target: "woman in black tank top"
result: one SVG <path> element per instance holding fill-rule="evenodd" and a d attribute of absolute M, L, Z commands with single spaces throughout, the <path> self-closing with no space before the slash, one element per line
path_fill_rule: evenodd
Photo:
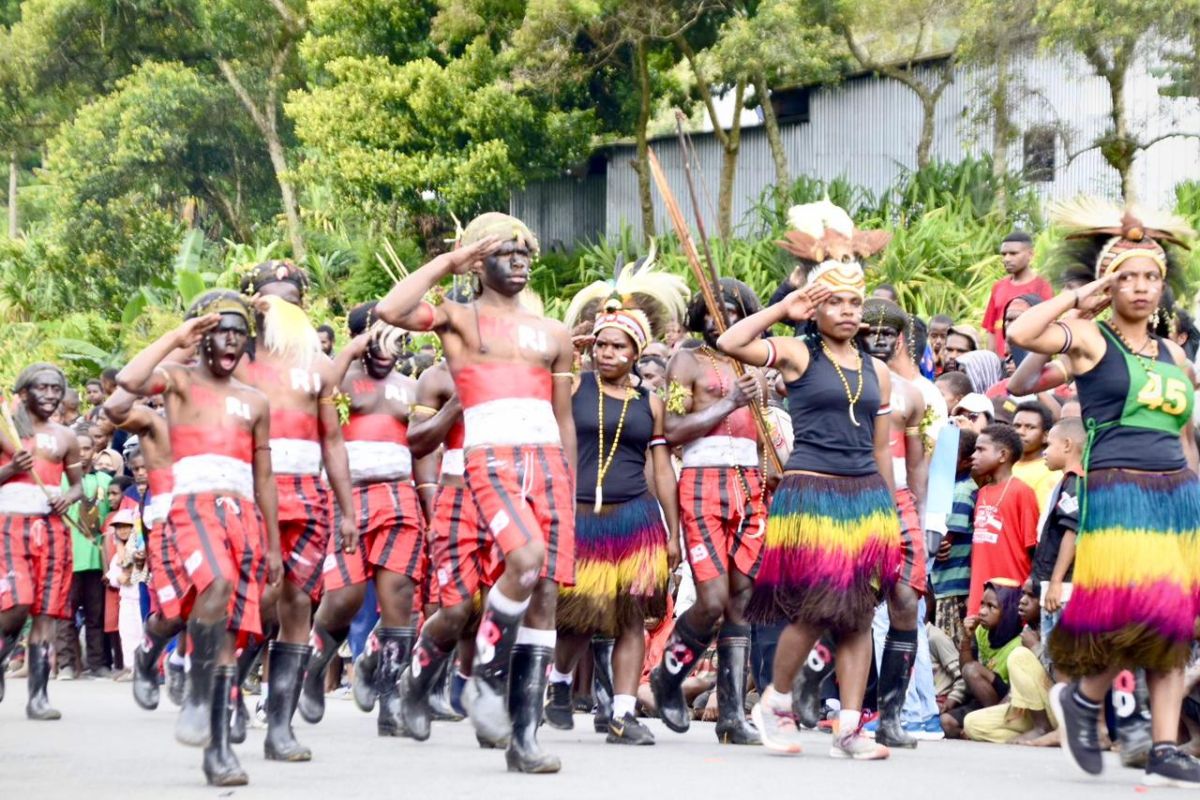
<path fill-rule="evenodd" d="M 773 680 L 752 713 L 767 749 L 788 753 L 799 752 L 796 717 L 815 725 L 816 708 L 797 707 L 792 693 L 806 659 L 821 635 L 828 631 L 838 643 L 837 670 L 842 710 L 831 756 L 861 759 L 887 758 L 888 749 L 861 734 L 861 708 L 872 652 L 870 625 L 875 605 L 896 581 L 901 555 L 900 530 L 890 482 L 892 473 L 886 400 L 891 395 L 888 368 L 860 351 L 854 340 L 861 323 L 865 284 L 862 268 L 855 259 L 875 251 L 886 241 L 857 230 L 850 238 L 831 233 L 822 240 L 800 233 L 784 247 L 815 263 L 809 271 L 807 286 L 790 294 L 783 302 L 740 321 L 719 338 L 718 347 L 747 364 L 778 368 L 786 381 L 796 445 L 771 503 L 761 564 L 746 617 L 755 622 L 787 621 L 776 651 Z M 760 338 L 777 323 L 805 323 L 806 336 Z"/>
<path fill-rule="evenodd" d="M 561 729 L 572 729 L 572 674 L 579 658 L 597 634 L 616 641 L 610 663 L 598 658 L 597 669 L 609 676 L 613 710 L 607 716 L 598 711 L 594 723 L 597 732 L 607 732 L 609 743 L 654 744 L 654 736 L 634 715 L 634 703 L 644 660 L 644 620 L 665 615 L 669 572 L 679 560 L 676 480 L 663 432 L 666 408 L 660 398 L 637 384 L 631 371 L 650 335 L 649 324 L 642 312 L 612 309 L 598 316 L 594 326 L 593 372 L 582 374 L 572 399 L 578 446 L 576 493 L 575 587 L 560 589 L 556 618 L 558 633 L 554 669 L 551 674 L 546 709 L 546 723 Z"/>
<path fill-rule="evenodd" d="M 1052 689 L 1050 700 L 1063 730 L 1063 751 L 1078 768 L 1095 775 L 1103 769 L 1097 734 L 1097 710 L 1119 670 L 1145 667 L 1150 690 L 1154 747 L 1146 764 L 1147 785 L 1200 786 L 1200 764 L 1175 748 L 1183 691 L 1183 670 L 1193 642 L 1200 580 L 1200 492 L 1191 419 L 1194 402 L 1192 368 L 1180 347 L 1150 330 L 1172 269 L 1164 244 L 1188 240 L 1194 234 L 1185 221 L 1171 215 L 1148 215 L 1091 200 L 1057 207 L 1054 215 L 1072 239 L 1075 258 L 1095 272 L 1097 280 L 1028 309 L 1009 326 L 1009 339 L 1017 345 L 1044 355 L 1063 354 L 1063 381 L 1074 375 L 1087 434 L 1071 597 L 1047 642 L 1054 666 L 1081 680 Z M 1109 322 L 1097 322 L 1092 318 L 1108 305 L 1113 310 Z"/>

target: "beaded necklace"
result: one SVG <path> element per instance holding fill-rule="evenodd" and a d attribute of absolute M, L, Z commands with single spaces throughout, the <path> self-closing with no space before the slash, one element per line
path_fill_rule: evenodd
<path fill-rule="evenodd" d="M 604 431 L 604 404 L 605 396 L 603 379 L 597 375 L 598 407 L 598 456 L 599 460 L 595 492 L 594 512 L 599 514 L 603 501 L 603 481 L 615 457 L 621 436 L 626 415 L 630 402 L 637 393 L 626 384 L 622 406 L 610 452 L 605 458 Z"/>
<path fill-rule="evenodd" d="M 821 341 L 822 350 L 831 362 L 843 386 L 848 402 L 848 416 L 854 426 L 859 427 L 860 423 L 855 416 L 855 405 L 861 397 L 865 380 L 863 373 L 863 360 L 860 352 L 855 347 L 856 363 L 856 370 L 859 374 L 859 381 L 857 389 L 852 393 L 848 381 L 840 365 L 823 337 Z"/>

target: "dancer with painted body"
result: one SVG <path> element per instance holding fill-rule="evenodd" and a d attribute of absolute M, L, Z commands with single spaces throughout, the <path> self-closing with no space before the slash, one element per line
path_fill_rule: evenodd
<path fill-rule="evenodd" d="M 150 575 L 151 614 L 143 623 L 143 639 L 136 649 L 132 669 L 132 689 L 135 702 L 146 710 L 155 710 L 159 704 L 158 660 L 168 643 L 186 628 L 189 608 L 185 608 L 183 602 L 187 593 L 187 575 L 166 525 L 171 505 L 173 487 L 172 456 L 168 423 L 163 414 L 138 401 L 138 396 L 118 387 L 104 404 L 104 414 L 117 428 L 137 435 L 139 449 L 145 461 L 150 499 L 143 508 L 142 515 L 147 544 L 147 564 Z M 175 686 L 181 686 L 184 676 L 182 663 L 174 665 L 168 663 L 168 682 Z M 184 358 L 175 359 L 183 364 Z"/>
<path fill-rule="evenodd" d="M 51 670 L 51 647 L 58 619 L 68 619 L 73 612 L 68 601 L 72 576 L 72 540 L 63 515 L 72 504 L 83 499 L 78 439 L 71 429 L 51 421 L 67 390 L 64 373 L 54 364 L 36 363 L 26 368 L 18 377 L 13 389 L 19 403 L 13 416 L 3 422 L 5 434 L 0 438 L 0 576 L 0 698 L 4 697 L 4 669 L 27 619 L 32 618 L 27 651 L 28 679 L 27 718 L 34 720 L 58 720 L 62 714 L 48 703 L 47 687 Z M 62 475 L 67 475 L 67 489 L 62 491 Z"/>
<path fill-rule="evenodd" d="M 688 307 L 687 329 L 703 335 L 705 344 L 698 350 L 680 349 L 669 362 L 666 437 L 671 446 L 682 446 L 683 466 L 679 479 L 680 524 L 697 591 L 697 602 L 678 618 L 661 663 L 649 676 L 660 718 L 672 731 L 683 732 L 689 728 L 691 715 L 683 696 L 683 684 L 713 639 L 717 637 L 718 663 L 718 740 L 724 743 L 759 745 L 760 735 L 747 720 L 744 708 L 751 628 L 743 615 L 758 571 L 766 517 L 764 452 L 748 405 L 758 401 L 764 408 L 770 385 L 761 371 L 752 370 L 738 378 L 729 359 L 716 348 L 717 328 L 698 292 Z M 722 279 L 718 296 L 730 325 L 758 311 L 758 299 L 746 284 L 732 279 Z"/>
<path fill-rule="evenodd" d="M 136 395 L 164 395 L 172 456 L 173 492 L 165 536 L 172 540 L 187 577 L 187 595 L 182 602 L 193 604 L 187 627 L 191 649 L 187 693 L 175 729 L 177 741 L 204 749 L 203 769 L 210 785 L 245 785 L 249 780 L 230 747 L 231 700 L 235 687 L 234 643 L 239 636 L 261 636 L 260 605 L 264 582 L 278 583 L 282 575 L 275 487 L 270 458 L 270 413 L 264 394 L 232 377 L 250 339 L 253 316 L 249 304 L 235 292 L 216 290 L 202 294 L 188 311 L 188 320 L 144 349 L 117 375 L 120 387 Z M 199 347 L 199 358 L 190 366 L 163 362 L 172 351 Z"/>
<path fill-rule="evenodd" d="M 592 372 L 583 373 L 573 395 L 573 413 L 579 445 L 579 468 L 576 495 L 576 586 L 561 592 L 557 618 L 559 635 L 546 709 L 547 724 L 560 729 L 573 728 L 572 681 L 577 659 L 589 649 L 594 633 L 616 638 L 611 660 L 613 696 L 611 713 L 604 723 L 609 744 L 654 745 L 654 734 L 636 718 L 634 710 L 645 650 L 645 619 L 666 614 L 669 573 L 679 562 L 677 482 L 664 433 L 666 410 L 662 399 L 634 381 L 633 368 L 652 335 L 650 319 L 642 310 L 622 307 L 620 287 L 593 323 Z M 567 326 L 574 329 L 575 315 L 568 311 Z M 674 294 L 677 305 L 683 306 L 683 295 Z M 614 292 L 605 282 L 601 288 Z"/>
<path fill-rule="evenodd" d="M 237 377 L 265 394 L 271 409 L 271 463 L 279 504 L 279 532 L 285 582 L 263 597 L 263 628 L 279 626 L 278 636 L 267 650 L 267 678 L 264 688 L 267 724 L 264 752 L 272 761 L 309 761 L 313 751 L 296 741 L 291 724 L 311 650 L 309 646 L 313 607 L 321 595 L 321 570 L 330 536 L 331 512 L 328 495 L 331 487 L 342 515 L 339 532 L 342 547 L 353 553 L 358 541 L 358 527 L 351 517 L 353 501 L 341 424 L 331 396 L 343 377 L 332 360 L 321 352 L 320 339 L 301 307 L 308 284 L 308 273 L 288 261 L 266 261 L 254 267 L 242 280 L 242 294 L 256 296 L 257 334 L 237 370 Z M 245 736 L 246 710 L 240 687 L 268 635 L 250 640 L 238 658 L 238 699 L 235 741 Z M 322 465 L 329 484 L 321 477 Z"/>
<path fill-rule="evenodd" d="M 362 605 L 369 580 L 374 580 L 382 619 L 374 635 L 376 642 L 356 663 L 353 693 L 362 710 L 370 712 L 379 701 L 378 735 L 399 736 L 397 682 L 410 656 L 416 630 L 412 627 L 414 590 L 425 574 L 424 514 L 412 480 L 426 451 L 410 450 L 407 430 L 417 382 L 394 371 L 404 338 L 404 331 L 374 320 L 374 302 L 352 308 L 347 323 L 354 340 L 344 351 L 357 354 L 342 381 L 340 391 L 350 399 L 349 417 L 343 429 L 353 489 L 353 509 L 347 521 L 339 514 L 339 530 L 349 520 L 360 534 L 359 548 L 347 553 L 342 541 L 331 541 L 323 566 L 325 593 L 313 624 L 314 659 L 308 668 L 300 711 L 306 722 L 319 722 L 324 712 L 324 671 L 349 633 L 350 624 Z"/>
<path fill-rule="evenodd" d="M 786 383 L 794 427 L 794 447 L 773 498 L 763 547 L 764 555 L 746 617 L 757 622 L 789 622 L 780 636 L 773 664 L 773 678 L 752 713 L 768 750 L 792 755 L 801 751 L 791 692 L 799 669 L 823 632 L 829 631 L 838 647 L 836 668 L 842 709 L 830 754 L 834 757 L 867 760 L 887 758 L 890 750 L 861 733 L 861 711 L 872 651 L 870 625 L 876 604 L 895 584 L 901 561 L 900 534 L 893 491 L 888 398 L 893 390 L 887 366 L 859 350 L 856 339 L 862 320 L 865 280 L 859 259 L 879 251 L 891 237 L 881 231 L 858 231 L 843 210 L 824 201 L 793 209 L 790 217 L 797 228 L 787 234 L 787 249 L 810 265 L 806 285 L 781 302 L 734 325 L 718 341 L 721 349 L 746 363 L 777 368 Z M 805 323 L 804 337 L 760 337 L 776 323 Z"/>
<path fill-rule="evenodd" d="M 459 249 L 438 257 L 399 283 L 376 308 L 380 319 L 408 330 L 436 330 L 441 340 L 463 409 L 467 485 L 493 538 L 504 553 L 504 571 L 489 593 L 476 641 L 476 654 L 467 691 L 469 716 L 480 738 L 495 745 L 508 740 L 506 758 L 509 771 L 558 772 L 559 759 L 542 751 L 536 739 L 548 669 L 556 641 L 554 620 L 557 586 L 573 584 L 575 431 L 571 414 L 572 344 L 563 324 L 524 311 L 518 296 L 528 283 L 531 259 L 537 254 L 537 241 L 519 219 L 491 212 L 476 218 L 464 230 Z M 420 676 L 438 671 L 450 652 L 423 630 L 404 682 L 420 681 L 404 693 L 420 697 L 428 694 Z M 424 302 L 423 297 L 445 277 L 472 271 L 481 276 L 479 298 L 471 304 Z"/>
<path fill-rule="evenodd" d="M 1085 199 L 1056 207 L 1053 216 L 1077 245 L 1074 255 L 1095 272 L 1096 280 L 1030 308 L 1010 324 L 1009 339 L 1016 345 L 1044 355 L 1062 354 L 1063 377 L 1074 376 L 1088 435 L 1084 458 L 1085 475 L 1077 534 L 1072 596 L 1047 643 L 1055 668 L 1077 679 L 1054 687 L 1049 698 L 1062 731 L 1063 751 L 1073 765 L 1091 776 L 1103 771 L 1098 729 L 1099 712 L 1114 678 L 1123 669 L 1145 668 L 1149 685 L 1153 743 L 1143 781 L 1151 786 L 1200 786 L 1200 764 L 1177 747 L 1184 678 L 1198 607 L 1197 576 L 1200 572 L 1200 488 L 1191 420 L 1194 398 L 1192 369 L 1179 345 L 1153 334 L 1150 326 L 1173 268 L 1164 244 L 1184 244 L 1195 234 L 1185 220 L 1173 215 L 1112 207 L 1098 201 Z M 1091 318 L 1106 306 L 1112 309 L 1111 321 L 1099 324 Z"/>

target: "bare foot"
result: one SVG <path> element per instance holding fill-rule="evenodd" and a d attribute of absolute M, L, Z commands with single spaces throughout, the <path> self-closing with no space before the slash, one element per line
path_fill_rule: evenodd
<path fill-rule="evenodd" d="M 1044 736 L 1047 732 L 1044 728 L 1035 728 L 1021 734 L 1010 742 L 1011 744 L 1024 745 L 1028 745 Z"/>
<path fill-rule="evenodd" d="M 1057 747 L 1061 745 L 1061 739 L 1059 730 L 1055 729 L 1048 732 L 1037 738 L 1025 743 L 1029 746 L 1036 747 Z"/>

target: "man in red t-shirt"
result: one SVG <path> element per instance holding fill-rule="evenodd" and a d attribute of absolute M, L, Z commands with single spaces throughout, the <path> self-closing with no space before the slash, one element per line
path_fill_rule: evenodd
<path fill-rule="evenodd" d="M 1036 492 L 1019 479 L 1012 477 L 1012 465 L 1021 457 L 1024 448 L 1021 438 L 1010 425 L 994 424 L 986 427 L 978 437 L 972 461 L 972 475 L 977 482 L 983 482 L 976 499 L 971 559 L 971 575 L 968 602 L 968 615 L 978 615 L 985 583 L 995 578 L 1008 578 L 1022 584 L 1031 573 L 1033 553 L 1037 544 L 1039 509 Z"/>
<path fill-rule="evenodd" d="M 983 320 L 983 327 L 989 339 L 989 346 L 1003 358 L 1006 354 L 1006 344 L 1000 330 L 1003 320 L 1004 309 L 1010 300 L 1023 294 L 1036 294 L 1048 301 L 1053 294 L 1052 286 L 1044 278 L 1035 274 L 1031 267 L 1033 251 L 1031 236 L 1023 231 L 1012 231 L 1003 241 L 1000 247 L 1000 253 L 1007 276 L 993 285 Z"/>

